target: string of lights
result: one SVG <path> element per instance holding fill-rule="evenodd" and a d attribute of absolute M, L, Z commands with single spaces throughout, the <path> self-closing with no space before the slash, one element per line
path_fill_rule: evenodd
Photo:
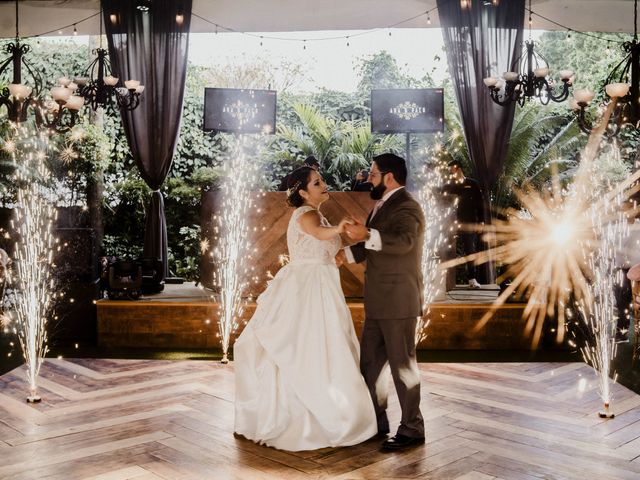
<path fill-rule="evenodd" d="M 267 40 L 297 42 L 301 43 L 306 48 L 307 43 L 335 40 L 341 40 L 349 42 L 350 39 L 394 28 L 407 23 L 426 16 L 426 25 L 431 25 L 431 15 L 436 13 L 438 9 L 436 5 L 432 8 L 384 27 L 379 27 L 359 32 L 342 35 L 334 35 L 325 37 L 307 38 L 296 39 L 274 35 L 269 35 L 259 34 L 238 30 L 232 27 L 225 26 L 212 20 L 206 18 L 193 12 L 192 16 L 201 20 L 213 26 L 215 33 L 224 32 L 241 34 L 258 39 L 262 41 Z M 584 32 L 573 28 L 555 21 L 543 15 L 537 13 L 532 9 L 525 8 L 530 14 L 556 26 L 560 29 L 567 31 L 567 35 L 576 34 L 581 35 L 608 42 L 624 44 L 624 40 L 598 35 L 591 32 Z M 55 33 L 61 34 L 67 29 L 73 27 L 74 31 L 72 34 L 77 35 L 76 26 L 92 19 L 97 16 L 102 14 L 102 10 L 91 15 L 63 26 L 44 32 L 38 34 L 22 37 L 25 38 L 37 38 L 49 35 Z"/>

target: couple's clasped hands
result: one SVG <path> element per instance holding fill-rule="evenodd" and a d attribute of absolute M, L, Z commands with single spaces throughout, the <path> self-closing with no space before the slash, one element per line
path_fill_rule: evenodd
<path fill-rule="evenodd" d="M 344 233 L 352 240 L 359 242 L 364 240 L 367 238 L 368 230 L 363 224 L 351 218 L 346 217 L 338 224 L 338 231 L 340 234 Z M 340 249 L 335 257 L 336 265 L 339 267 L 347 262 L 346 254 L 343 249 Z"/>
<path fill-rule="evenodd" d="M 340 234 L 344 233 L 352 240 L 359 242 L 366 239 L 368 232 L 367 228 L 361 223 L 351 218 L 348 217 L 341 220 L 338 226 L 338 231 Z"/>

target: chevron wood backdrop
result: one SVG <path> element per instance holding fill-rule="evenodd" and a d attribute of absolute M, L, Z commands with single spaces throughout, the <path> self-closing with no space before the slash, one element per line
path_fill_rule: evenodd
<path fill-rule="evenodd" d="M 427 444 L 406 452 L 390 454 L 379 452 L 377 439 L 352 447 L 293 453 L 275 450 L 233 436 L 234 365 L 223 366 L 213 362 L 85 359 L 46 359 L 41 372 L 42 404 L 29 405 L 24 402 L 26 389 L 23 366 L 0 378 L 0 479 L 94 480 L 209 479 L 455 479 L 459 480 L 536 479 L 640 479 L 640 396 L 619 385 L 614 385 L 614 420 L 601 420 L 595 413 L 600 406 L 592 370 L 582 363 L 420 364 L 423 391 L 422 408 L 427 428 Z M 399 421 L 398 404 L 394 397 L 390 403 L 391 422 Z"/>
<path fill-rule="evenodd" d="M 293 209 L 286 205 L 286 192 L 265 192 L 258 197 L 256 208 L 250 216 L 249 221 L 256 229 L 252 234 L 251 242 L 257 253 L 252 259 L 252 265 L 258 277 L 258 282 L 252 285 L 245 295 L 257 295 L 263 291 L 266 285 L 266 271 L 275 274 L 280 267 L 279 256 L 287 253 L 286 234 L 288 223 Z M 329 200 L 320 208 L 328 220 L 335 224 L 345 217 L 350 216 L 360 221 L 364 222 L 374 203 L 367 192 L 332 192 Z M 363 297 L 364 268 L 360 265 L 344 265 L 340 270 L 343 289 L 346 297 Z M 212 215 L 217 211 L 218 191 L 204 193 L 202 202 L 201 219 L 203 238 L 211 238 L 212 227 L 211 223 Z M 204 285 L 211 285 L 213 276 L 213 264 L 208 253 L 204 253 L 201 263 L 201 273 Z"/>

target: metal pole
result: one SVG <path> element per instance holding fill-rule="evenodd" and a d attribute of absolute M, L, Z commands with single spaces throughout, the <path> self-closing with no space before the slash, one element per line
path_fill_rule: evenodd
<path fill-rule="evenodd" d="M 411 170 L 410 147 L 410 134 L 408 131 L 406 134 L 405 154 L 405 158 L 407 170 L 407 189 L 411 190 L 412 186 L 411 177 Z"/>

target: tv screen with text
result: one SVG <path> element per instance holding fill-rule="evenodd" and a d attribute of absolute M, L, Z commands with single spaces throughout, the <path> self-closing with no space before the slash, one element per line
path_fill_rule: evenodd
<path fill-rule="evenodd" d="M 443 89 L 379 89 L 371 91 L 371 126 L 372 132 L 389 134 L 398 133 L 427 133 L 444 132 L 444 100 Z"/>
<path fill-rule="evenodd" d="M 271 134 L 275 133 L 276 113 L 276 91 L 269 90 L 236 89 L 218 88 L 205 88 L 204 117 L 204 131 L 239 133 L 258 133 Z"/>

